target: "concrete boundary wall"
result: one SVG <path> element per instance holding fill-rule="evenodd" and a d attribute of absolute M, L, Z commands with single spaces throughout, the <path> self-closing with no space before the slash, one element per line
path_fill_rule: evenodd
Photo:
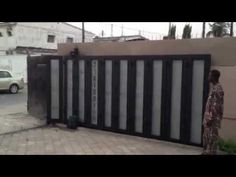
<path fill-rule="evenodd" d="M 80 54 L 85 56 L 90 55 L 169 55 L 182 54 L 180 55 L 187 54 L 211 54 L 212 60 L 212 66 L 232 66 L 236 65 L 236 38 L 235 37 L 231 38 L 218 38 L 196 39 L 172 40 L 147 41 L 122 42 L 110 42 L 90 43 L 68 44 L 58 44 L 58 55 L 65 55 L 69 54 L 71 50 L 72 50 L 76 47 L 78 47 Z"/>

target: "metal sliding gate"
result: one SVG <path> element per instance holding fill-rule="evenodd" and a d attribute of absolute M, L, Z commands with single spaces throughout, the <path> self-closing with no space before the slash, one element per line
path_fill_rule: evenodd
<path fill-rule="evenodd" d="M 48 60 L 49 64 L 48 101 L 48 106 L 47 113 L 49 122 L 53 121 L 66 123 L 69 116 L 74 115 L 78 116 L 79 120 L 79 125 L 87 127 L 146 137 L 153 138 L 186 144 L 198 145 L 202 145 L 202 121 L 205 103 L 207 98 L 208 90 L 207 76 L 210 68 L 210 55 L 166 55 L 160 56 L 90 56 L 60 57 Z"/>

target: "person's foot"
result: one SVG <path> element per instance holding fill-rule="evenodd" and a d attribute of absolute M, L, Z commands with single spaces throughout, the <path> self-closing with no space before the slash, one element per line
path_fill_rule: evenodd
<path fill-rule="evenodd" d="M 201 155 L 210 155 L 208 153 L 204 151 L 204 152 L 201 153 Z"/>
<path fill-rule="evenodd" d="M 213 152 L 202 152 L 201 155 L 217 155 L 217 153 Z"/>

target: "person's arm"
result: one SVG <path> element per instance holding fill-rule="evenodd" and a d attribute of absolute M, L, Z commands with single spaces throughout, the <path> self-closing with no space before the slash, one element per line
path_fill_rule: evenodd
<path fill-rule="evenodd" d="M 222 120 L 223 116 L 223 108 L 224 98 L 224 94 L 223 90 L 219 90 L 217 93 L 217 98 L 218 102 L 217 107 L 217 120 L 220 121 Z"/>
<path fill-rule="evenodd" d="M 208 122 L 207 120 L 207 125 L 210 126 L 211 126 L 214 121 L 221 121 L 223 116 L 223 100 L 224 92 L 221 90 L 216 90 L 218 91 L 214 92 L 212 96 L 213 98 L 211 102 L 210 109 L 210 114 Z"/>

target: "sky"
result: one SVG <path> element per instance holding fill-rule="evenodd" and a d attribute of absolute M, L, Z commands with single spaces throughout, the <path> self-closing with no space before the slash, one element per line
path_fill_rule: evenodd
<path fill-rule="evenodd" d="M 150 39 L 157 40 L 164 38 L 163 37 L 163 36 L 167 35 L 169 27 L 169 22 L 85 22 L 85 30 L 92 32 L 99 36 L 101 36 L 102 31 L 104 31 L 104 36 L 108 37 L 111 36 L 111 24 L 113 24 L 113 36 L 121 36 L 122 32 L 122 24 L 123 26 L 123 35 L 135 35 L 140 34 Z M 192 38 L 201 38 L 202 30 L 202 22 L 172 22 L 172 24 L 176 25 L 176 33 L 177 39 L 181 39 L 182 37 L 183 27 L 184 29 L 185 24 L 190 24 L 192 27 Z M 81 28 L 83 23 L 79 22 L 67 22 L 69 23 L 76 26 Z M 209 25 L 207 21 L 206 26 L 206 32 L 210 31 L 209 30 Z"/>

